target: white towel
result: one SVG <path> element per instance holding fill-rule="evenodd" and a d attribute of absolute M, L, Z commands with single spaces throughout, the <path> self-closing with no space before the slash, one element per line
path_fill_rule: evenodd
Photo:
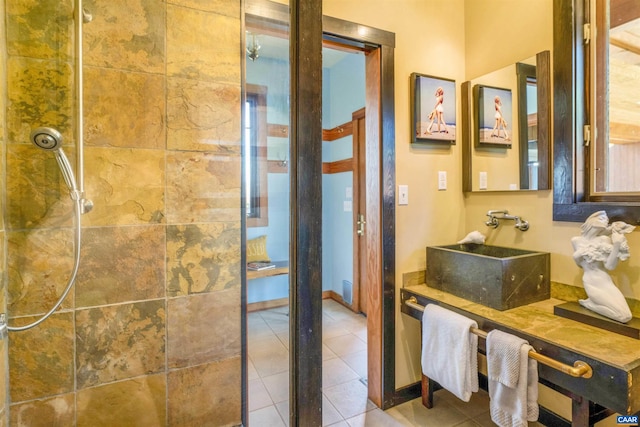
<path fill-rule="evenodd" d="M 529 351 L 534 349 L 525 340 L 513 335 L 497 330 L 490 331 L 486 341 L 488 380 L 491 420 L 501 427 L 527 427 L 527 421 L 536 421 L 538 417 L 538 383 L 537 362 L 527 356 Z"/>
<path fill-rule="evenodd" d="M 465 402 L 469 401 L 472 392 L 478 392 L 478 382 L 477 349 L 478 337 L 469 331 L 471 327 L 477 327 L 477 322 L 434 304 L 428 304 L 425 308 L 422 321 L 423 336 L 422 343 L 422 370 L 425 375 L 439 384 Z"/>

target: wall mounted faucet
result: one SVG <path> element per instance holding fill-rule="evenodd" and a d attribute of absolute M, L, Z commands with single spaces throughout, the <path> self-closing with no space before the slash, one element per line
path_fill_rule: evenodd
<path fill-rule="evenodd" d="M 518 229 L 524 232 L 529 229 L 529 225 L 528 221 L 524 220 L 518 216 L 509 215 L 508 210 L 489 210 L 486 215 L 490 218 L 484 223 L 490 227 L 496 228 L 500 225 L 499 220 L 513 220 L 516 222 L 514 226 Z"/>

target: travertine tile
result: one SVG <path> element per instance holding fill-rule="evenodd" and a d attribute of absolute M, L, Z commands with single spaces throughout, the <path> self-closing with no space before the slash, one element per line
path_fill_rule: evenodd
<path fill-rule="evenodd" d="M 160 372 L 165 368 L 165 311 L 163 299 L 122 305 L 101 307 L 76 312 L 76 342 L 77 385 L 78 389 L 133 377 L 144 374 Z"/>
<path fill-rule="evenodd" d="M 73 223 L 73 205 L 58 165 L 53 154 L 45 152 L 30 144 L 8 144 L 7 149 L 7 166 L 6 183 L 7 205 L 7 229 L 12 230 L 30 228 L 71 227 Z M 73 163 L 73 154 L 65 150 L 69 156 L 69 160 Z"/>
<path fill-rule="evenodd" d="M 165 19 L 166 3 L 161 0 L 84 0 L 84 7 L 92 13 L 93 19 L 90 24 L 84 26 L 84 64 L 95 66 L 153 73 L 163 73 L 165 58 Z"/>
<path fill-rule="evenodd" d="M 160 223 L 164 221 L 164 190 L 165 186 L 164 175 L 164 151 L 156 150 L 86 147 L 84 152 L 85 158 L 85 185 L 87 198 L 92 199 L 95 207 L 89 214 L 83 216 L 83 225 L 89 226 L 104 225 L 126 225 Z"/>
<path fill-rule="evenodd" d="M 219 362 L 212 363 L 169 372 L 168 380 L 168 425 L 175 427 L 185 426 L 226 425 L 238 425 L 241 421 L 241 360 L 239 356 Z"/>
<path fill-rule="evenodd" d="M 145 226 L 86 228 L 83 232 L 83 241 L 81 258 L 82 266 L 75 285 L 76 307 L 84 307 L 160 298 L 165 296 L 165 227 L 161 225 Z"/>
<path fill-rule="evenodd" d="M 9 55 L 27 57 L 56 59 L 64 61 L 71 61 L 73 57 L 73 0 L 50 0 L 28 1 L 6 1 L 7 41 L 7 50 Z"/>
<path fill-rule="evenodd" d="M 195 150 L 240 155 L 241 124 L 241 111 L 240 86 L 207 82 L 174 77 L 168 79 L 167 110 L 167 148 L 177 150 Z"/>
<path fill-rule="evenodd" d="M 8 367 L 6 362 L 8 357 L 8 345 L 7 332 L 3 330 L 2 335 L 2 339 L 0 342 L 0 386 L 0 410 L 4 410 L 9 401 L 7 392 L 8 390 L 7 384 L 9 376 Z M 3 303 L 0 307 L 2 307 L 3 312 L 6 312 Z"/>
<path fill-rule="evenodd" d="M 7 68 L 7 92 L 8 102 L 11 107 L 7 113 L 8 143 L 29 143 L 29 136 L 32 130 L 39 126 L 54 126 L 62 135 L 67 144 L 73 142 L 73 100 L 74 92 L 73 67 L 71 63 L 48 60 L 41 60 L 19 57 L 9 57 Z"/>
<path fill-rule="evenodd" d="M 216 291 L 233 288 L 240 288 L 240 243 L 241 231 L 239 222 L 167 226 L 167 296 L 177 296 Z"/>
<path fill-rule="evenodd" d="M 38 327 L 18 333 L 13 333 L 10 338 L 9 354 L 10 376 L 10 397 L 12 402 L 18 402 L 71 392 L 74 386 L 73 333 L 73 317 L 71 313 L 55 313 L 46 322 Z M 13 321 L 12 324 L 18 326 L 34 320 L 34 318 L 24 318 L 19 321 Z"/>
<path fill-rule="evenodd" d="M 77 427 L 124 426 L 166 426 L 166 374 L 144 376 L 103 386 L 95 387 L 79 391 L 77 401 L 78 408 L 77 413 Z"/>
<path fill-rule="evenodd" d="M 194 365 L 239 356 L 241 347 L 240 314 L 240 288 L 229 290 L 172 299 L 168 300 L 168 363 L 170 368 L 176 368 Z"/>
<path fill-rule="evenodd" d="M 207 153 L 195 152 L 167 152 L 167 188 L 166 201 L 167 223 L 171 224 L 200 222 L 237 221 L 240 217 L 240 206 L 241 164 L 240 157 L 221 156 Z"/>
<path fill-rule="evenodd" d="M 75 393 L 65 394 L 45 399 L 34 400 L 22 403 L 11 405 L 10 410 L 10 425 L 14 427 L 48 427 L 53 425 L 66 426 L 74 425 L 75 415 Z"/>
<path fill-rule="evenodd" d="M 160 75 L 124 71 L 92 67 L 85 67 L 85 81 L 90 83 L 86 84 L 84 92 L 85 144 L 95 146 L 164 149 L 166 141 L 165 79 Z"/>
<path fill-rule="evenodd" d="M 212 12 L 223 15 L 234 17 L 240 16 L 240 2 L 237 0 L 167 0 L 167 3 L 187 7 L 204 11 Z"/>
<path fill-rule="evenodd" d="M 70 278 L 74 261 L 74 231 L 70 229 L 53 228 L 21 232 L 8 232 L 8 239 L 8 294 L 9 298 L 8 303 L 9 312 L 11 317 L 40 314 L 49 311 L 55 304 L 64 291 Z M 62 309 L 73 307 L 73 292 L 70 292 L 62 303 Z"/>
<path fill-rule="evenodd" d="M 240 84 L 241 51 L 239 32 L 240 22 L 239 17 L 230 17 L 169 4 L 167 8 L 167 75 L 199 80 Z M 196 27 L 200 31 L 193 31 Z"/>

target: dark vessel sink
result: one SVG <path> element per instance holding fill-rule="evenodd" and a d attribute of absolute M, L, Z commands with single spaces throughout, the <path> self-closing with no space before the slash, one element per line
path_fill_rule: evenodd
<path fill-rule="evenodd" d="M 427 286 L 444 291 L 468 300 L 499 310 L 505 310 L 550 298 L 550 253 L 512 248 L 477 244 L 455 244 L 453 245 L 426 247 L 426 278 Z"/>

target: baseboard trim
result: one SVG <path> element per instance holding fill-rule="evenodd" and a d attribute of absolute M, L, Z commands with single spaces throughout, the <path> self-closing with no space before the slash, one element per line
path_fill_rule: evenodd
<path fill-rule="evenodd" d="M 417 382 L 400 388 L 395 390 L 393 401 L 393 407 L 409 401 L 420 397 L 422 392 L 421 382 Z M 387 407 L 383 409 L 388 409 Z"/>
<path fill-rule="evenodd" d="M 283 298 L 265 301 L 256 302 L 247 304 L 247 312 L 252 312 L 270 309 L 289 305 L 289 298 Z"/>
<path fill-rule="evenodd" d="M 287 306 L 289 303 L 289 298 L 283 298 L 265 301 L 261 301 L 247 304 L 247 312 L 252 312 L 270 309 L 280 307 Z M 334 291 L 330 290 L 328 291 L 322 291 L 322 299 L 332 299 L 348 308 L 352 308 L 343 301 L 341 296 Z"/>

